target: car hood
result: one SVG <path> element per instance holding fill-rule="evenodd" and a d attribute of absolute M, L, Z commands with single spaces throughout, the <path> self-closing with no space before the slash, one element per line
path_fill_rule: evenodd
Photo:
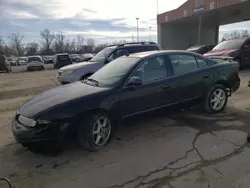
<path fill-rule="evenodd" d="M 217 50 L 211 51 L 203 55 L 206 56 L 215 56 L 228 55 L 233 52 L 238 51 L 237 49 L 233 49 L 229 50 Z"/>
<path fill-rule="evenodd" d="M 109 89 L 105 88 L 96 87 L 88 85 L 87 85 L 81 82 L 78 82 L 74 83 L 52 89 L 37 95 L 24 103 L 19 109 L 19 113 L 24 116 L 26 117 L 35 119 L 38 116 L 43 112 L 57 106 L 67 102 L 72 101 L 76 99 L 84 97 L 107 90 Z"/>
<path fill-rule="evenodd" d="M 91 62 L 83 61 L 85 62 L 80 62 L 76 64 L 73 64 L 65 66 L 60 69 L 62 71 L 70 69 L 74 69 L 82 67 L 94 66 L 100 64 L 100 65 L 103 63 L 97 62 Z"/>

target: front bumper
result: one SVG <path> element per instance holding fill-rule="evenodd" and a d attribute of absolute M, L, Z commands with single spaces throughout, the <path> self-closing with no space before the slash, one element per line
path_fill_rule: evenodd
<path fill-rule="evenodd" d="M 56 141 L 61 141 L 65 139 L 67 125 L 66 127 L 64 123 L 52 123 L 45 125 L 38 125 L 35 127 L 29 127 L 22 125 L 16 118 L 12 123 L 12 131 L 13 135 L 16 140 L 17 141 L 23 145 L 26 146 L 33 144 L 44 143 L 52 143 Z"/>
<path fill-rule="evenodd" d="M 63 73 L 58 72 L 57 77 L 58 82 L 61 84 L 66 84 L 75 82 L 79 81 L 79 78 L 73 73 L 69 73 L 67 74 L 66 72 L 66 74 L 62 72 Z"/>

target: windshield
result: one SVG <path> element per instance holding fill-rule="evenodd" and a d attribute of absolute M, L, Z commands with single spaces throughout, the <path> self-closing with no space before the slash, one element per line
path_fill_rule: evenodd
<path fill-rule="evenodd" d="M 90 61 L 91 62 L 100 62 L 104 60 L 108 57 L 115 47 L 108 47 L 104 49 L 95 55 Z"/>
<path fill-rule="evenodd" d="M 130 57 L 123 57 L 116 59 L 105 66 L 95 73 L 90 77 L 88 78 L 98 82 L 98 86 L 103 87 L 111 87 L 117 84 L 128 72 L 136 63 L 139 59 L 140 58 Z M 88 83 L 88 81 L 85 82 Z"/>
<path fill-rule="evenodd" d="M 236 40 L 231 40 L 222 42 L 216 46 L 214 47 L 212 51 L 219 50 L 225 50 L 238 49 L 242 46 L 246 39 L 234 39 Z"/>

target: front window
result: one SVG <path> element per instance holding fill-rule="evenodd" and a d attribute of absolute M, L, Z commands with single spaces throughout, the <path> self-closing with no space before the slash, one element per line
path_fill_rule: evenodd
<path fill-rule="evenodd" d="M 167 77 L 167 70 L 165 65 L 165 61 L 163 56 L 158 56 L 160 57 L 154 57 L 150 59 L 145 61 L 131 76 L 131 77 L 136 76 L 134 77 L 139 77 L 142 81 L 144 83 L 150 82 L 161 79 Z"/>
<path fill-rule="evenodd" d="M 222 42 L 221 43 L 214 47 L 212 51 L 219 50 L 229 50 L 236 49 L 240 49 L 240 48 L 243 44 L 245 41 L 245 39 L 233 39 L 235 40 L 231 40 Z"/>
<path fill-rule="evenodd" d="M 91 62 L 100 62 L 105 60 L 110 54 L 114 49 L 116 47 L 108 47 L 104 49 L 95 55 L 90 61 Z"/>
<path fill-rule="evenodd" d="M 124 77 L 134 65 L 138 62 L 139 58 L 131 57 L 122 57 L 117 59 L 116 59 L 105 66 L 99 70 L 91 76 L 84 82 L 87 84 L 94 85 L 102 87 L 112 87 L 114 86 L 121 81 Z"/>

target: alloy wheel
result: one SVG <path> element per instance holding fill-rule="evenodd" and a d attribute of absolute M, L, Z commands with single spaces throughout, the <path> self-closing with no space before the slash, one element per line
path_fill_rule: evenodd
<path fill-rule="evenodd" d="M 213 93 L 211 97 L 210 103 L 212 108 L 217 111 L 221 109 L 221 107 L 222 109 L 226 101 L 226 94 L 224 90 L 222 89 L 216 89 Z"/>
<path fill-rule="evenodd" d="M 95 122 L 92 133 L 92 138 L 94 142 L 97 146 L 102 146 L 106 144 L 110 137 L 111 133 L 111 124 L 108 118 L 101 116 L 103 117 L 98 118 Z"/>

